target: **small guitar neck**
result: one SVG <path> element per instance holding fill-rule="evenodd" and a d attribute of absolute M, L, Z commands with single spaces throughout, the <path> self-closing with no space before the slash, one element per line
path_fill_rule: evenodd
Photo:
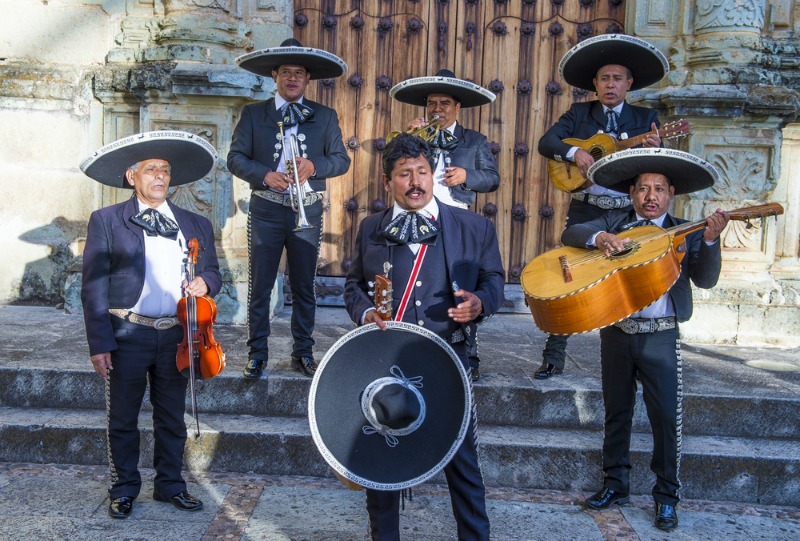
<path fill-rule="evenodd" d="M 668 123 L 661 128 L 623 140 L 617 140 L 616 143 L 617 150 L 624 150 L 641 145 L 648 136 L 656 134 L 662 139 L 668 139 L 685 136 L 689 134 L 691 130 L 688 121 L 681 119 L 676 121 Z"/>

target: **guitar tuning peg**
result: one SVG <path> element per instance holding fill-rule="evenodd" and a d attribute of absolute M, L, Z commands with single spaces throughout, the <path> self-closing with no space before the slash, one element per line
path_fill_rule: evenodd
<path fill-rule="evenodd" d="M 368 296 L 372 297 L 374 296 L 374 292 L 373 291 L 369 291 L 368 294 Z"/>
<path fill-rule="evenodd" d="M 368 281 L 368 285 L 370 288 L 374 288 L 375 285 L 373 281 Z"/>

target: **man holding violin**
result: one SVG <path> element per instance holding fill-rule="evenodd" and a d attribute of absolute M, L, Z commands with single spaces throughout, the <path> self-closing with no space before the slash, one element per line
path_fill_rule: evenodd
<path fill-rule="evenodd" d="M 394 86 L 389 92 L 392 98 L 403 103 L 425 107 L 429 119 L 415 118 L 408 126 L 409 132 L 423 138 L 433 147 L 435 164 L 433 191 L 438 200 L 448 205 L 469 210 L 475 203 L 477 193 L 489 193 L 497 190 L 500 183 L 500 175 L 486 136 L 477 131 L 465 128 L 458 122 L 458 115 L 461 109 L 489 104 L 495 100 L 495 94 L 473 82 L 456 78 L 452 71 L 443 68 L 434 75 L 409 79 Z M 469 362 L 472 381 L 477 381 L 480 377 L 477 347 L 476 326 L 469 325 L 470 338 Z"/>
<path fill-rule="evenodd" d="M 180 510 L 197 511 L 203 508 L 202 502 L 189 493 L 181 473 L 186 435 L 184 416 L 187 381 L 178 370 L 175 354 L 184 335 L 175 312 L 181 296 L 215 296 L 222 286 L 211 223 L 206 218 L 178 207 L 167 199 L 169 187 L 189 183 L 208 175 L 215 167 L 217 155 L 211 144 L 195 135 L 180 131 L 160 131 L 136 134 L 103 147 L 80 163 L 83 172 L 98 182 L 119 188 L 132 188 L 135 194 L 127 201 L 92 212 L 89 222 L 83 260 L 82 302 L 92 365 L 106 383 L 107 439 L 111 480 L 109 514 L 114 519 L 128 518 L 141 489 L 138 417 L 148 383 L 153 416 L 155 480 L 152 499 L 170 503 Z M 185 278 L 187 241 L 196 238 L 203 249 L 195 266 L 195 276 L 189 283 Z"/>

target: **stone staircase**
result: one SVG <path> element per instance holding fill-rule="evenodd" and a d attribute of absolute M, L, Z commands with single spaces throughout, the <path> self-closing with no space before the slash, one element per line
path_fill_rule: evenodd
<path fill-rule="evenodd" d="M 603 411 L 597 355 L 599 339 L 596 333 L 572 337 L 569 348 L 570 360 L 564 375 L 542 382 L 529 377 L 537 364 L 544 338 L 527 316 L 504 314 L 491 319 L 480 331 L 483 379 L 475 386 L 482 465 L 486 485 L 496 487 L 549 489 L 592 492 L 599 487 Z M 796 350 L 684 346 L 684 434 L 681 476 L 685 498 L 800 506 L 800 364 Z M 0 356 L 0 461 L 92 465 L 107 464 L 103 381 L 91 370 L 80 317 L 45 308 L 1 307 L 0 336 L 6 345 Z M 239 376 L 246 357 L 244 327 L 218 326 L 214 334 L 226 349 L 229 363 L 223 375 L 197 385 L 201 437 L 187 442 L 186 465 L 191 470 L 250 472 L 274 475 L 332 476 L 311 440 L 306 415 L 310 380 L 293 371 L 288 361 L 288 310 L 275 319 L 271 357 L 269 377 L 252 383 Z M 632 492 L 647 495 L 654 480 L 649 469 L 651 440 L 643 405 L 639 396 L 632 443 Z M 318 357 L 351 327 L 342 309 L 319 309 L 316 335 Z M 152 465 L 149 411 L 142 412 L 142 466 Z M 187 426 L 193 435 L 194 420 L 187 415 Z M 749 366 L 764 365 L 772 363 L 773 371 Z"/>

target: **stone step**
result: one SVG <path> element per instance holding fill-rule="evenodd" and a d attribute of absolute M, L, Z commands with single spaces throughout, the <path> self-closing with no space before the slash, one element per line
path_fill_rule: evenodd
<path fill-rule="evenodd" d="M 681 471 L 683 497 L 736 502 L 800 506 L 797 482 L 800 467 L 800 448 L 796 440 L 686 435 L 683 440 Z M 481 462 L 486 485 L 496 487 L 549 489 L 594 492 L 601 481 L 600 452 L 602 432 L 591 430 L 499 426 L 481 424 L 479 428 Z M 202 433 L 199 439 L 188 438 L 185 465 L 189 470 L 250 472 L 275 475 L 303 475 L 325 477 L 332 475 L 314 446 L 306 419 L 299 417 L 273 417 L 242 415 L 205 414 L 200 416 Z M 0 461 L 96 465 L 107 464 L 105 440 L 105 413 L 99 410 L 82 411 L 40 408 L 0 407 Z M 651 437 L 647 433 L 635 432 L 631 444 L 632 472 L 631 489 L 634 494 L 649 494 L 653 480 L 649 468 Z M 152 429 L 148 415 L 144 413 L 140 419 L 143 440 L 141 463 L 144 468 L 152 464 Z M 440 473 L 433 481 L 444 482 Z M 187 416 L 191 434 L 193 420 Z"/>
<path fill-rule="evenodd" d="M 475 395 L 480 423 L 484 425 L 602 430 L 603 423 L 602 391 L 552 381 L 540 387 L 513 385 L 502 381 L 494 383 L 475 384 Z M 800 439 L 800 394 L 793 399 L 783 397 L 697 394 L 685 393 L 684 398 L 684 433 L 711 436 L 782 438 Z M 202 413 L 237 414 L 265 416 L 305 417 L 311 380 L 288 372 L 271 370 L 268 377 L 257 381 L 246 380 L 237 373 L 227 373 L 208 381 L 199 381 L 197 389 L 198 411 Z M 25 406 L 34 408 L 105 409 L 103 382 L 92 370 L 61 370 L 38 368 L 0 368 L 0 406 Z M 634 431 L 649 432 L 649 421 L 639 392 L 634 420 Z"/>

